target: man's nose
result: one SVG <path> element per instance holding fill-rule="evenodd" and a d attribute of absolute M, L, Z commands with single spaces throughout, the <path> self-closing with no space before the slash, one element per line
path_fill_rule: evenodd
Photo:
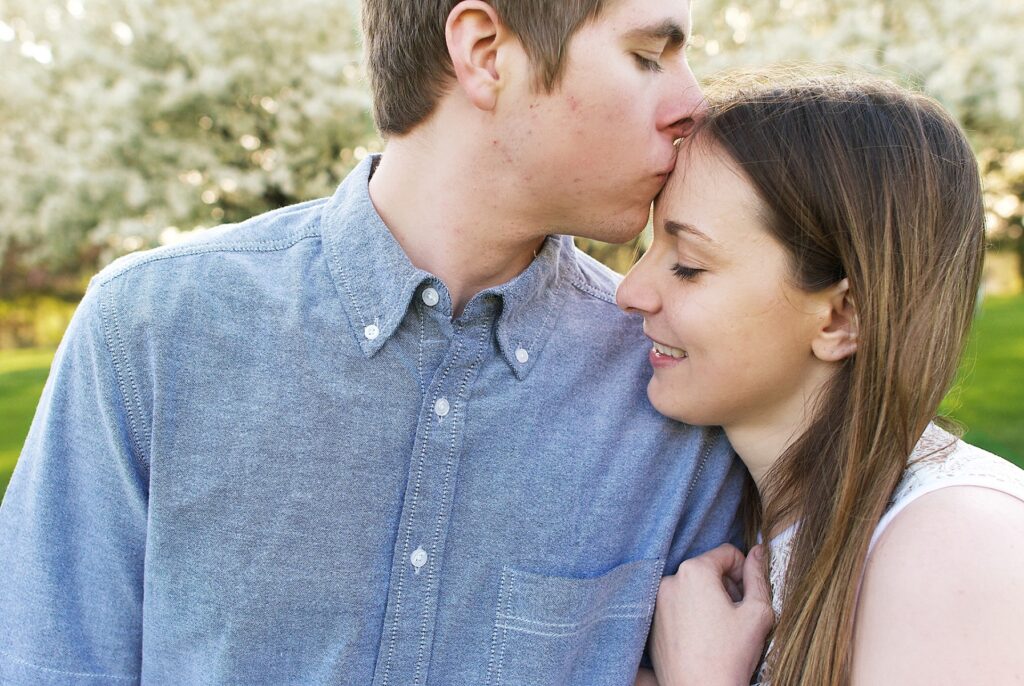
<path fill-rule="evenodd" d="M 683 79 L 674 82 L 671 87 L 673 91 L 670 96 L 672 103 L 665 130 L 672 135 L 674 139 L 685 138 L 692 134 L 701 119 L 705 116 L 708 109 L 706 100 L 695 77 L 687 68 Z"/>
<path fill-rule="evenodd" d="M 698 123 L 698 118 L 693 116 L 686 116 L 675 121 L 666 128 L 666 132 L 670 134 L 674 140 L 685 138 L 692 134 Z"/>

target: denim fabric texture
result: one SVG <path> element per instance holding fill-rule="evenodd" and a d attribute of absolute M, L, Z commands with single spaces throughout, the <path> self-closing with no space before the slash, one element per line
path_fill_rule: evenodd
<path fill-rule="evenodd" d="M 121 258 L 94 278 L 55 357 L 34 422 L 0 511 L 0 684 L 99 684 L 612 685 L 632 684 L 649 629 L 658 580 L 686 558 L 734 538 L 742 470 L 719 430 L 690 427 L 659 417 L 646 398 L 649 346 L 638 318 L 617 310 L 613 296 L 618 276 L 575 249 L 570 237 L 550 236 L 529 268 L 508 283 L 478 293 L 455 320 L 444 283 L 412 265 L 376 212 L 367 193 L 372 157 L 355 169 L 331 198 L 300 204 L 202 234 L 190 242 Z"/>

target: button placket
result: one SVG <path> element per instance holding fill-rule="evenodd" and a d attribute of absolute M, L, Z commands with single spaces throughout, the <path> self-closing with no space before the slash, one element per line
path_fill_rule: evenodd
<path fill-rule="evenodd" d="M 484 326 L 456 327 L 449 347 L 424 395 L 406 490 L 392 570 L 392 581 L 385 624 L 373 686 L 391 686 L 399 684 L 423 685 L 427 678 L 436 618 L 439 571 L 444 553 L 450 513 L 463 437 L 463 419 L 459 410 L 481 365 L 485 343 L 493 321 Z"/>

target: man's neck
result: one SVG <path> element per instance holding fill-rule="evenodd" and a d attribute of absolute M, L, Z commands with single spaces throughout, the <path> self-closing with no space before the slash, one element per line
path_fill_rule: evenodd
<path fill-rule="evenodd" d="M 504 181 L 500 172 L 474 155 L 464 154 L 467 149 L 456 144 L 448 146 L 426 145 L 421 138 L 403 137 L 390 140 L 370 183 L 370 197 L 379 214 L 414 266 L 429 272 L 441 279 L 449 290 L 453 305 L 453 316 L 458 316 L 471 298 L 480 291 L 507 282 L 527 268 L 542 245 L 545 237 L 543 227 L 530 224 L 503 193 Z"/>

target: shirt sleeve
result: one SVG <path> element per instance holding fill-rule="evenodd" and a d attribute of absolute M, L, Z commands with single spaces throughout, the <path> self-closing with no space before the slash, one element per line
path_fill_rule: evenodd
<path fill-rule="evenodd" d="M 116 330 L 105 318 L 102 288 L 93 284 L 82 301 L 58 349 L 25 445 L 0 508 L 0 557 L 4 569 L 0 592 L 0 684 L 122 684 L 138 682 L 141 663 L 143 574 L 147 513 L 148 472 L 125 400 L 125 371 L 115 368 Z"/>
<path fill-rule="evenodd" d="M 684 512 L 665 566 L 664 575 L 673 575 L 683 561 L 728 542 L 744 551 L 742 513 L 740 507 L 743 488 L 747 475 L 746 468 L 735 454 L 721 429 L 714 427 L 705 430 L 698 467 L 687 492 Z M 648 644 L 643 653 L 640 666 L 652 669 Z"/>
<path fill-rule="evenodd" d="M 684 512 L 666 563 L 665 575 L 675 574 L 678 567 L 684 560 L 697 556 L 724 543 L 731 543 L 745 552 L 741 499 L 748 472 L 731 447 L 723 431 L 717 427 L 705 428 L 699 466 L 685 496 Z"/>

